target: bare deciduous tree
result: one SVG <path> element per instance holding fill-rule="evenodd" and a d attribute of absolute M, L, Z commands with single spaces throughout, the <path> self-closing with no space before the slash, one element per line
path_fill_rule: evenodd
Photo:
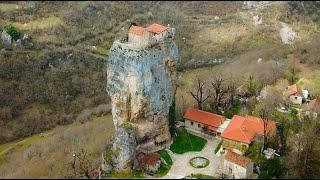
<path fill-rule="evenodd" d="M 198 107 L 201 111 L 203 108 L 202 106 L 203 104 L 210 96 L 211 95 L 205 95 L 204 90 L 205 92 L 204 85 L 205 87 L 205 82 L 201 82 L 203 81 L 199 79 L 201 78 L 197 78 L 197 86 L 195 87 L 196 91 L 197 92 L 189 91 L 189 92 L 193 98 L 197 101 Z"/>
<path fill-rule="evenodd" d="M 84 149 L 82 149 L 78 152 L 73 154 L 73 162 L 69 164 L 71 164 L 73 174 L 70 176 L 73 178 L 78 178 L 82 177 L 89 178 L 89 179 L 93 177 L 93 174 L 96 169 L 95 168 L 94 163 L 97 163 L 91 161 L 93 157 L 92 158 L 92 154 L 88 154 L 86 150 Z"/>
<path fill-rule="evenodd" d="M 270 119 L 273 118 L 273 113 L 277 107 L 278 107 L 282 100 L 281 95 L 278 91 L 272 90 L 274 91 L 269 91 L 267 96 L 266 99 L 265 99 L 257 105 L 256 109 L 259 116 L 263 121 L 264 128 L 263 131 L 263 145 L 261 150 L 261 154 L 262 153 L 265 147 L 266 143 L 268 139 L 269 127 L 270 123 Z"/>
<path fill-rule="evenodd" d="M 213 107 L 216 111 L 218 109 L 219 103 L 220 103 L 222 99 L 224 94 L 228 92 L 228 91 L 232 89 L 233 89 L 234 91 L 235 87 L 231 85 L 229 86 L 227 86 L 225 82 L 226 80 L 221 73 L 215 73 L 212 78 L 212 82 L 211 83 L 213 90 L 213 96 L 212 94 L 213 100 Z"/>

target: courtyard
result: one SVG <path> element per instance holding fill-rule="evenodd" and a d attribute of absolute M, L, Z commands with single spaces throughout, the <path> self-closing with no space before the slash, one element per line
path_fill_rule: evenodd
<path fill-rule="evenodd" d="M 207 142 L 203 149 L 201 151 L 195 152 L 196 151 L 190 152 L 186 152 L 182 154 L 178 154 L 174 153 L 168 149 L 166 149 L 169 154 L 172 158 L 173 164 L 171 168 L 167 174 L 163 177 L 161 178 L 166 179 L 179 179 L 184 178 L 192 174 L 201 174 L 205 175 L 216 176 L 216 175 L 222 168 L 223 157 L 215 155 L 214 152 L 215 149 L 218 145 L 220 141 L 219 139 L 211 138 L 206 138 Z M 209 164 L 205 167 L 201 168 L 196 168 L 191 166 L 190 164 L 190 160 L 196 157 L 201 157 L 205 158 L 209 160 Z"/>

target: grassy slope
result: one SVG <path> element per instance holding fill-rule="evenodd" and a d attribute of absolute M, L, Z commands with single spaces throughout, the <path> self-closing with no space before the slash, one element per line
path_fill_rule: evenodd
<path fill-rule="evenodd" d="M 29 22 L 24 24 L 16 22 L 12 23 L 13 26 L 17 27 L 17 29 L 22 30 L 20 31 L 35 30 L 40 30 L 56 26 L 57 25 L 60 23 L 61 23 L 61 19 L 59 17 L 53 16 L 49 16 L 51 17 L 40 19 L 42 20 L 37 20 Z"/>
<path fill-rule="evenodd" d="M 48 132 L 32 136 L 25 139 L 22 144 L 18 146 L 14 146 L 14 143 L 5 144 L 0 146 L 2 150 L 11 146 L 15 147 L 3 155 L 0 156 L 0 177 L 5 178 L 44 178 L 48 177 L 53 178 L 63 178 L 70 173 L 70 168 L 68 163 L 72 162 L 72 153 L 77 152 L 82 148 L 86 149 L 88 153 L 92 153 L 94 157 L 90 160 L 97 165 L 103 149 L 103 145 L 113 133 L 113 124 L 111 115 L 106 115 L 108 116 L 97 117 L 84 124 L 77 123 L 70 125 L 57 127 L 50 132 L 50 137 Z"/>
<path fill-rule="evenodd" d="M 0 3 L 0 11 L 12 11 L 21 9 L 22 7 L 21 5 L 9 3 Z"/>

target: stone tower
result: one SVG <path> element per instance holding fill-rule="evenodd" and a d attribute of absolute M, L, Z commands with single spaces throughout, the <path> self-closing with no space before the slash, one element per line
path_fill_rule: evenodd
<path fill-rule="evenodd" d="M 113 151 L 115 152 L 114 161 L 115 171 L 122 171 L 131 169 L 133 161 L 136 155 L 141 152 L 146 153 L 151 153 L 170 146 L 171 142 L 171 137 L 169 131 L 168 113 L 175 96 L 176 85 L 175 84 L 175 66 L 179 58 L 177 45 L 173 42 L 174 33 L 169 35 L 159 41 L 155 41 L 143 47 L 132 43 L 115 41 L 112 46 L 109 53 L 109 59 L 107 65 L 107 90 L 111 98 L 112 104 L 112 113 L 114 125 L 116 130 Z M 168 27 L 163 29 L 170 32 L 174 32 L 174 29 Z M 154 36 L 158 35 L 155 32 Z"/>

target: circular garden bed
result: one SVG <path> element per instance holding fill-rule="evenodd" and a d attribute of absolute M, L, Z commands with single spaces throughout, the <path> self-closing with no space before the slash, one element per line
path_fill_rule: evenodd
<path fill-rule="evenodd" d="M 191 159 L 190 160 L 189 162 L 192 167 L 197 168 L 203 168 L 208 166 L 210 162 L 207 158 L 202 157 L 198 156 L 200 157 L 195 157 Z"/>

